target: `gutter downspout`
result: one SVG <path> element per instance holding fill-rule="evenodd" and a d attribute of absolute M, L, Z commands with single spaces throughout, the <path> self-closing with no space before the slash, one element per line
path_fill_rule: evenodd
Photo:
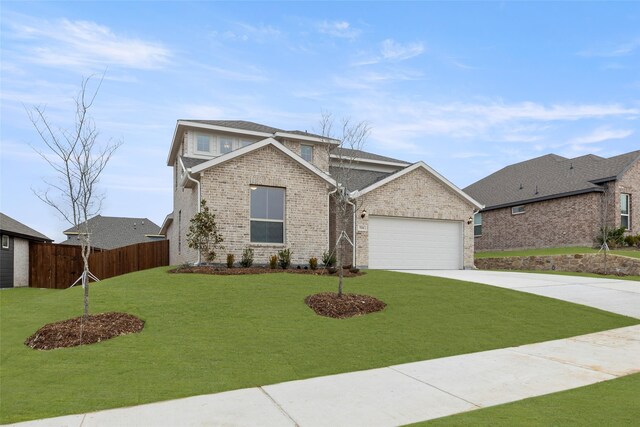
<path fill-rule="evenodd" d="M 357 268 L 356 261 L 356 208 L 355 204 L 351 202 L 347 199 L 347 203 L 352 206 L 353 215 L 352 224 L 353 228 L 352 233 L 353 242 L 352 255 L 352 266 L 353 268 Z"/>
<path fill-rule="evenodd" d="M 187 179 L 195 183 L 197 187 L 197 213 L 200 213 L 201 207 L 200 208 L 201 202 L 201 191 L 200 182 L 197 180 L 191 177 L 191 176 L 188 169 L 185 169 L 185 171 Z M 198 265 L 200 265 L 201 261 L 201 254 L 199 250 L 198 252 Z"/>

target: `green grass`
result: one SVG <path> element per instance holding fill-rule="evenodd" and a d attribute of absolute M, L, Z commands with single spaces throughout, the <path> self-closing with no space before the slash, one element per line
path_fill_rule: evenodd
<path fill-rule="evenodd" d="M 520 250 L 475 252 L 475 258 L 488 258 L 499 257 L 522 256 L 536 256 L 555 255 L 580 254 L 599 253 L 598 249 L 587 247 L 560 247 L 556 248 L 547 248 Z M 626 248 L 624 249 L 617 249 L 609 251 L 612 254 L 626 256 L 636 258 L 640 258 L 640 250 L 632 248 Z"/>
<path fill-rule="evenodd" d="M 603 275 L 599 274 L 582 272 L 574 272 L 546 270 L 490 270 L 493 271 L 506 271 L 520 273 L 550 274 L 569 276 L 575 276 L 588 277 L 608 279 L 625 280 L 632 281 L 640 281 L 640 276 L 631 276 Z"/>
<path fill-rule="evenodd" d="M 24 340 L 42 325 L 82 314 L 82 288 L 65 290 L 17 289 L 0 291 L 0 387 L 0 422 L 5 423 L 125 406 L 338 373 L 545 341 L 636 324 L 640 321 L 587 307 L 505 289 L 426 276 L 377 271 L 346 280 L 345 291 L 373 295 L 389 304 L 385 311 L 361 317 L 338 320 L 317 316 L 302 302 L 307 294 L 336 289 L 336 278 L 281 273 L 250 276 L 171 275 L 163 267 L 116 277 L 91 286 L 90 312 L 125 311 L 146 320 L 143 332 L 87 346 L 38 352 L 23 345 Z"/>
<path fill-rule="evenodd" d="M 415 426 L 435 427 L 444 426 L 552 426 L 637 426 L 640 419 L 640 373 L 584 387 L 487 408 L 416 424 Z"/>

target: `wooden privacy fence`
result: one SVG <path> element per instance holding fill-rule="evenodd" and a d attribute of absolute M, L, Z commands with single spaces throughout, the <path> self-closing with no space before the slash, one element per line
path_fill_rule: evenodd
<path fill-rule="evenodd" d="M 83 266 L 80 246 L 39 243 L 31 243 L 29 251 L 29 287 L 62 289 L 67 288 L 76 281 L 81 274 Z M 153 242 L 141 243 L 110 250 L 93 249 L 89 258 L 90 271 L 100 280 L 128 273 L 156 267 L 169 265 L 169 240 L 161 240 Z"/>

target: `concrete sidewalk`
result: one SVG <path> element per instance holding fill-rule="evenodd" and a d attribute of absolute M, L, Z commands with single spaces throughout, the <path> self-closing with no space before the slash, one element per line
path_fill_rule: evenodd
<path fill-rule="evenodd" d="M 267 386 L 130 407 L 15 424 L 19 426 L 65 426 L 74 427 L 105 426 L 384 426 L 402 425 L 587 385 L 640 371 L 640 325 L 572 338 L 405 364 L 376 369 L 289 382 Z"/>
<path fill-rule="evenodd" d="M 589 306 L 631 317 L 640 318 L 640 282 L 634 281 L 561 275 L 477 270 L 395 270 L 400 272 L 440 277 L 479 283 L 516 290 Z"/>

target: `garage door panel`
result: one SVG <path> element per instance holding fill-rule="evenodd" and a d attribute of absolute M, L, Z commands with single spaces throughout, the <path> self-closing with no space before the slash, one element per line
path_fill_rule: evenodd
<path fill-rule="evenodd" d="M 369 268 L 377 269 L 458 269 L 462 268 L 462 223 L 455 221 L 443 221 L 394 217 L 381 217 L 371 216 L 369 220 Z"/>

